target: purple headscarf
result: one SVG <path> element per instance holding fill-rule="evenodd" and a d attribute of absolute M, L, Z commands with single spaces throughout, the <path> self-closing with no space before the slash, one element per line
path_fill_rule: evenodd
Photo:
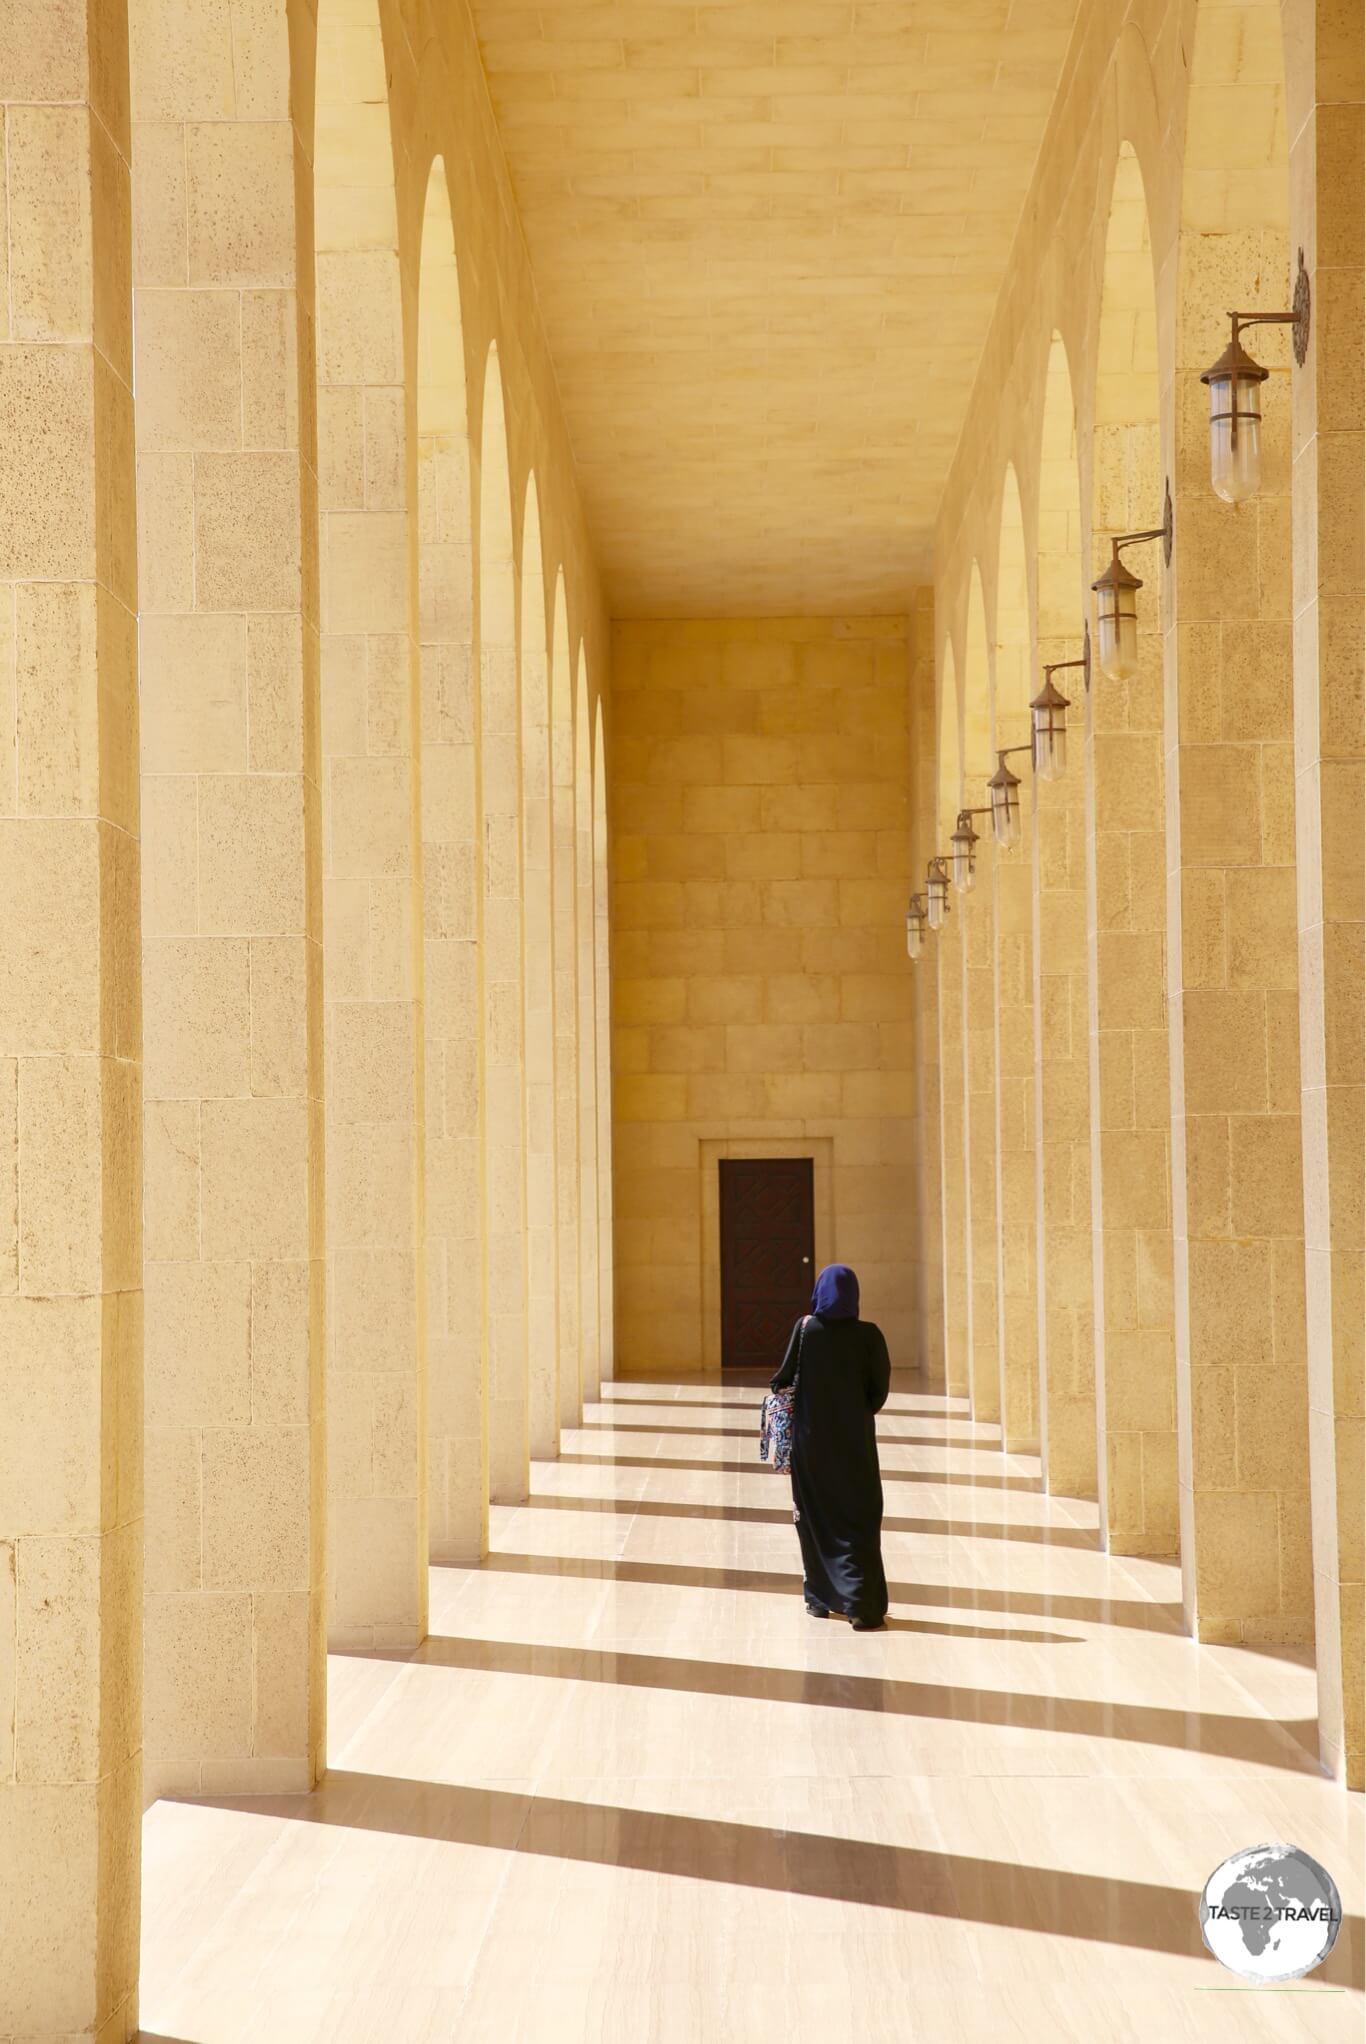
<path fill-rule="evenodd" d="M 841 1264 L 834 1264 L 824 1268 L 818 1276 L 812 1297 L 811 1311 L 827 1321 L 857 1318 L 859 1314 L 859 1283 L 853 1269 Z"/>

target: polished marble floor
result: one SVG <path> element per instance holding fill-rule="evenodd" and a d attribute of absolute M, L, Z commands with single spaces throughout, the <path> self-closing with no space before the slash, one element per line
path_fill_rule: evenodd
<path fill-rule="evenodd" d="M 964 1407 L 897 1382 L 881 1422 L 891 1627 L 872 1636 L 804 1615 L 786 1484 L 755 1462 L 756 1389 L 700 1384 L 610 1384 L 519 1507 L 494 1510 L 490 1559 L 479 1570 L 433 1570 L 430 1641 L 414 1655 L 331 1658 L 328 1781 L 316 1796 L 229 1804 L 158 1802 L 145 1819 L 143 2036 L 190 2044 L 593 2044 L 1044 2044 L 1184 2044 L 1184 2040 L 1358 2040 L 1363 2033 L 1362 1807 L 1321 1777 L 1313 1753 L 1314 1677 L 1294 1659 L 1195 1646 L 1180 1633 L 1177 1571 L 1098 1552 L 1095 1507 L 1041 1495 L 1036 1461 L 1002 1456 Z M 1202 1951 L 1194 1898 L 1227 1854 L 1271 1838 L 1297 1842 L 1330 1868 L 1350 1917 L 1328 1965 L 1292 1989 L 1246 1990 Z"/>

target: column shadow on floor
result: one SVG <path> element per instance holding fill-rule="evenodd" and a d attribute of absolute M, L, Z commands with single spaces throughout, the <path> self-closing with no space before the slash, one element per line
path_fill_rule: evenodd
<path fill-rule="evenodd" d="M 968 1728 L 997 1728 L 1086 1739 L 1114 1739 L 1319 1776 L 1316 1719 L 1280 1721 L 1238 1715 L 1004 1690 L 1000 1691 L 824 1670 L 794 1669 L 596 1649 L 432 1635 L 417 1650 L 368 1654 L 367 1658 L 490 1673 L 840 1709 L 958 1724 Z"/>
<path fill-rule="evenodd" d="M 603 1454 L 599 1455 L 569 1452 L 559 1454 L 549 1466 L 572 1465 L 644 1470 L 761 1475 L 772 1473 L 759 1460 L 694 1460 L 678 1457 L 655 1457 Z M 935 1472 L 889 1469 L 884 1466 L 881 1471 L 883 1483 L 911 1483 L 935 1486 L 959 1486 L 1040 1496 L 1045 1495 L 1040 1479 L 1020 1476 L 1000 1476 L 975 1472 Z"/>
<path fill-rule="evenodd" d="M 1184 1630 L 1182 1605 L 1141 1599 L 1097 1598 L 1058 1593 L 984 1589 L 940 1584 L 895 1582 L 888 1585 L 891 1601 L 1065 1621 L 1116 1625 L 1135 1630 L 1181 1635 Z M 731 1590 L 788 1595 L 800 1591 L 800 1571 L 791 1573 L 587 1557 L 525 1554 L 499 1550 L 491 1553 L 479 1564 L 480 1569 L 524 1574 L 567 1575 L 576 1577 L 709 1590 Z"/>
<path fill-rule="evenodd" d="M 744 1524 L 792 1524 L 792 1505 L 767 1507 L 624 1498 L 614 1499 L 532 1493 L 518 1509 L 590 1512 L 612 1515 L 711 1520 Z M 939 1536 L 1015 1541 L 1027 1544 L 1100 1552 L 1099 1533 L 1083 1528 L 1026 1525 L 930 1518 L 883 1517 L 883 1534 L 904 1534 L 933 1538 Z"/>
<path fill-rule="evenodd" d="M 577 1426 L 564 1428 L 565 1433 L 645 1433 L 652 1436 L 683 1435 L 694 1437 L 743 1439 L 758 1443 L 758 1408 L 754 1407 L 752 1424 L 744 1427 L 720 1427 L 704 1424 L 693 1426 L 675 1426 L 653 1423 L 619 1422 L 608 1420 L 581 1420 Z M 956 1450 L 974 1450 L 999 1455 L 1002 1451 L 998 1442 L 931 1435 L 890 1434 L 878 1429 L 878 1446 L 913 1446 Z M 730 1412 L 744 1412 L 745 1408 L 730 1407 Z"/>
<path fill-rule="evenodd" d="M 842 1837 L 527 1795 L 509 1791 L 338 1770 L 310 1797 L 213 1800 L 213 1806 L 316 1823 L 510 1851 L 653 1874 L 842 1902 L 904 1913 L 1203 1959 L 1196 1894 L 1143 1882 Z M 1363 1920 L 1346 1917 L 1334 1952 L 1314 1977 L 1319 1985 L 1360 1986 L 1362 1977 Z"/>

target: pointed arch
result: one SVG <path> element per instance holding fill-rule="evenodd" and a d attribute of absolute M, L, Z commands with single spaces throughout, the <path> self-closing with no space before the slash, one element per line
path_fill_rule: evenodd
<path fill-rule="evenodd" d="M 597 1059 L 594 951 L 593 846 L 593 746 L 586 649 L 581 641 L 578 654 L 575 705 L 575 765 L 574 798 L 576 853 L 576 955 L 578 994 L 580 1309 L 582 1389 L 584 1401 L 595 1400 L 600 1392 L 601 1370 L 599 1341 Z"/>
<path fill-rule="evenodd" d="M 582 1416 L 580 1269 L 580 1237 L 577 904 L 577 856 L 575 806 L 574 680 L 563 569 L 556 576 L 551 645 L 552 870 L 555 1028 L 555 1083 L 559 1340 L 557 1358 L 560 1426 L 578 1426 Z"/>
<path fill-rule="evenodd" d="M 478 1560 L 487 1547 L 487 1400 L 482 1328 L 483 1277 L 479 1199 L 481 1138 L 479 890 L 477 692 L 474 655 L 473 523 L 460 285 L 445 168 L 440 156 L 431 163 L 425 195 L 419 270 L 417 436 L 424 978 L 426 1251 L 428 1266 L 428 1442 L 431 1559 L 456 1564 Z"/>
<path fill-rule="evenodd" d="M 490 1500 L 499 1503 L 521 1502 L 529 1488 L 529 1411 L 527 1357 L 526 1143 L 523 1065 L 523 974 L 520 746 L 512 511 L 506 416 L 497 343 L 492 344 L 486 361 L 481 419 L 479 558 L 479 777 L 482 830 L 483 1223 L 486 1297 L 485 1332 L 488 1362 Z"/>

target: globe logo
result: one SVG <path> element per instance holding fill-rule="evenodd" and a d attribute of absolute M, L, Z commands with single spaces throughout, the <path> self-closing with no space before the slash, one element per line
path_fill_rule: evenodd
<path fill-rule="evenodd" d="M 1303 1849 L 1284 1843 L 1267 1843 L 1242 1850 L 1224 1860 L 1209 1877 L 1201 1894 L 1200 1917 L 1203 1941 L 1220 1963 L 1247 1981 L 1269 1986 L 1300 1978 L 1321 1964 L 1331 1952 L 1342 1921 L 1340 1893 L 1326 1870 Z"/>

